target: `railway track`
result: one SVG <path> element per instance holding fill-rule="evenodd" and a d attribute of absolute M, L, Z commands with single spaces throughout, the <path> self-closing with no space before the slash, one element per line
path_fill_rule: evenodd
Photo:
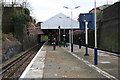
<path fill-rule="evenodd" d="M 2 75 L 2 80 L 7 79 L 12 79 L 17 80 L 25 69 L 30 62 L 36 54 L 38 50 L 39 50 L 42 45 L 42 44 L 38 45 L 37 45 L 22 55 L 13 61 L 2 67 L 2 72 L 0 72 Z"/>

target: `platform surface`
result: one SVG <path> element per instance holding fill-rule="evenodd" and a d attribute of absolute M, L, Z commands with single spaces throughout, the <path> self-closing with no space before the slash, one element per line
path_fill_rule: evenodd
<path fill-rule="evenodd" d="M 70 52 L 70 48 L 69 47 L 65 47 L 61 46 L 62 47 L 56 46 L 56 50 L 53 50 L 53 46 L 46 43 L 38 52 L 34 59 L 31 62 L 21 76 L 20 80 L 21 79 L 27 78 L 34 79 L 61 79 L 72 79 L 70 78 L 79 79 L 84 79 L 82 78 L 91 79 L 108 79 L 119 80 L 118 78 L 119 73 L 118 72 L 118 59 L 120 59 L 116 56 L 110 54 L 114 54 L 112 53 L 104 51 L 102 51 L 98 50 L 98 65 L 94 65 L 94 50 L 89 48 L 88 50 L 89 56 L 84 56 L 85 52 L 85 47 L 81 47 L 83 48 L 79 49 L 78 45 L 74 45 L 74 51 L 72 52 Z"/>

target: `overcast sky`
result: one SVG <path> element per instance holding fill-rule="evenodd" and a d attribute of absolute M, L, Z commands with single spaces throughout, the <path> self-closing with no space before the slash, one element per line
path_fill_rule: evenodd
<path fill-rule="evenodd" d="M 94 0 L 27 0 L 27 2 L 29 2 L 32 12 L 31 12 L 33 17 L 37 20 L 37 22 L 41 21 L 45 21 L 59 13 L 62 13 L 70 17 L 71 14 L 70 9 L 66 9 L 62 7 L 65 6 L 66 6 L 70 8 L 73 8 L 77 6 L 81 6 L 77 9 L 73 9 L 73 19 L 75 19 L 75 21 L 78 17 L 79 13 L 86 13 L 90 11 L 88 10 L 91 10 L 94 6 Z M 108 3 L 110 4 L 115 2 L 119 0 L 96 0 L 97 4 L 97 7 Z"/>

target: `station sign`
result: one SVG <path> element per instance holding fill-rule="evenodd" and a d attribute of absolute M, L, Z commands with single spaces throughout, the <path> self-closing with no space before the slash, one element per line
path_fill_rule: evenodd
<path fill-rule="evenodd" d="M 94 17 L 94 13 L 81 13 L 79 16 L 79 25 L 81 30 L 85 30 L 85 22 L 88 22 L 88 29 L 94 29 L 95 28 L 94 24 L 95 20 Z"/>

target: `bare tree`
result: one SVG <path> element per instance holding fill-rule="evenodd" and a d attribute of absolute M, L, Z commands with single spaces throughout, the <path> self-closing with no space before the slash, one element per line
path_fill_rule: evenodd
<path fill-rule="evenodd" d="M 27 0 L 3 0 L 1 1 L 5 4 L 2 5 L 6 6 L 5 5 L 14 7 L 15 6 L 19 6 L 26 7 L 27 3 Z"/>

